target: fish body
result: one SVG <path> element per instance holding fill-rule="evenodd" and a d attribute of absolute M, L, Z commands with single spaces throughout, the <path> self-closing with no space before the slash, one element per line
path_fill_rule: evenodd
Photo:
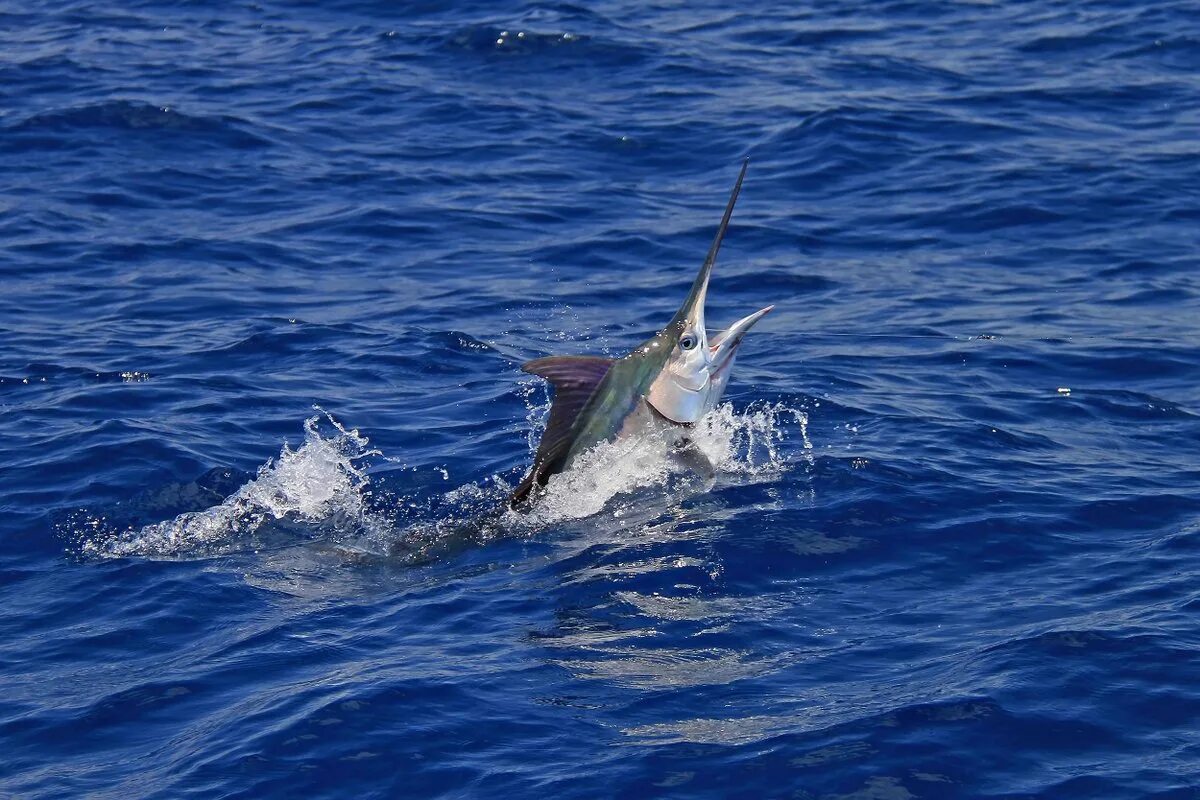
<path fill-rule="evenodd" d="M 729 378 L 735 353 L 745 333 L 773 307 L 764 308 L 734 323 L 728 330 L 708 334 L 704 321 L 704 307 L 709 279 L 747 170 L 744 162 L 728 202 L 714 241 L 685 301 L 668 325 L 622 359 L 587 356 L 552 356 L 528 361 L 521 369 L 544 378 L 552 384 L 555 394 L 548 421 L 531 468 L 509 500 L 514 509 L 528 505 L 552 475 L 570 468 L 575 459 L 601 443 L 628 436 L 640 436 L 650 428 L 673 427 L 683 432 L 719 403 Z"/>

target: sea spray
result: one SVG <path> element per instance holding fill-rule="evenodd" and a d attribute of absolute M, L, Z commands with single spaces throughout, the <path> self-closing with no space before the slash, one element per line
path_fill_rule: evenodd
<path fill-rule="evenodd" d="M 515 521 L 523 517 L 537 527 L 599 514 L 617 497 L 656 489 L 670 505 L 726 480 L 745 481 L 772 477 L 790 464 L 784 444 L 790 424 L 799 430 L 803 459 L 811 460 L 811 444 L 807 437 L 807 414 L 780 403 L 754 405 L 740 413 L 727 403 L 720 405 L 687 432 L 694 449 L 683 453 L 675 444 L 677 431 L 669 428 L 642 436 L 602 444 L 582 456 L 569 471 L 552 476 L 533 509 L 526 514 L 517 511 L 510 515 Z"/>
<path fill-rule="evenodd" d="M 287 522 L 292 529 L 318 536 L 373 527 L 365 501 L 367 487 L 366 460 L 380 453 L 369 448 L 369 441 L 356 430 L 348 430 L 325 412 L 304 421 L 304 442 L 294 451 L 286 442 L 277 458 L 268 460 L 250 480 L 218 504 L 203 510 L 185 512 L 172 519 L 122 531 L 106 531 L 103 519 L 90 520 L 91 533 L 79 537 L 80 553 L 86 557 L 195 557 L 251 548 L 261 543 L 259 536 L 270 523 Z"/>
<path fill-rule="evenodd" d="M 645 514 L 631 514 L 631 505 L 670 507 L 719 483 L 771 480 L 794 461 L 787 443 L 791 428 L 799 429 L 800 459 L 811 459 L 804 412 L 779 403 L 761 403 L 740 412 L 723 403 L 688 432 L 694 449 L 683 459 L 666 433 L 602 444 L 584 456 L 572 470 L 553 476 L 536 505 L 526 513 L 506 509 L 511 475 L 498 474 L 431 495 L 391 494 L 368 474 L 374 464 L 399 461 L 371 448 L 368 438 L 322 411 L 304 422 L 304 441 L 294 449 L 285 443 L 279 455 L 260 466 L 255 476 L 213 506 L 138 527 L 114 528 L 101 516 L 77 514 L 66 531 L 84 558 L 136 557 L 189 559 L 291 545 L 312 539 L 354 553 L 388 557 L 407 563 L 423 563 L 462 549 L 507 537 L 531 537 L 550 526 L 603 514 L 624 518 L 623 531 Z M 524 396 L 534 427 L 544 418 L 546 406 L 540 393 L 529 389 Z"/>

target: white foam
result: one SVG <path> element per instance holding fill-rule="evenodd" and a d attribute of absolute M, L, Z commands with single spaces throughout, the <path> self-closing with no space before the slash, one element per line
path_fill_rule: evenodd
<path fill-rule="evenodd" d="M 255 536 L 267 522 L 284 520 L 326 532 L 372 527 L 364 501 L 364 490 L 369 483 L 363 461 L 378 452 L 368 449 L 368 440 L 356 430 L 348 430 L 324 412 L 304 422 L 305 441 L 294 451 L 285 442 L 279 456 L 263 465 L 253 478 L 220 503 L 202 511 L 186 512 L 170 520 L 107 535 L 95 534 L 81 540 L 82 554 L 96 557 L 208 555 L 253 546 Z"/>
<path fill-rule="evenodd" d="M 793 461 L 783 444 L 791 427 L 798 427 L 803 447 L 800 458 L 810 458 L 806 414 L 781 404 L 759 404 L 739 413 L 725 403 L 687 432 L 694 448 L 684 458 L 675 446 L 678 429 L 603 444 L 581 457 L 568 472 L 553 476 L 533 509 L 525 514 L 507 511 L 510 483 L 500 474 L 423 499 L 395 495 L 381 499 L 366 473 L 373 460 L 395 461 L 370 448 L 367 437 L 343 426 L 324 411 L 304 422 L 305 441 L 294 450 L 285 443 L 278 457 L 264 464 L 254 477 L 217 505 L 137 528 L 114 530 L 98 517 L 73 525 L 81 553 L 87 557 L 197 558 L 315 539 L 349 550 L 421 562 L 468 542 L 481 543 L 508 536 L 530 536 L 551 525 L 601 514 L 622 520 L 621 528 L 637 526 L 642 519 L 723 481 L 754 481 L 772 478 Z M 547 405 L 544 394 L 527 388 L 523 394 L 535 431 L 530 440 L 530 461 Z"/>
<path fill-rule="evenodd" d="M 759 404 L 739 413 L 728 402 L 717 407 L 686 433 L 705 463 L 698 471 L 695 456 L 682 454 L 675 445 L 679 429 L 668 429 L 638 437 L 602 444 L 577 459 L 569 471 L 550 477 L 544 492 L 526 518 L 537 527 L 606 512 L 617 518 L 627 513 L 628 504 L 617 503 L 615 507 L 609 507 L 613 499 L 651 489 L 663 489 L 669 504 L 710 488 L 717 482 L 736 475 L 743 479 L 768 477 L 787 467 L 788 459 L 782 447 L 790 422 L 799 428 L 805 459 L 811 459 L 811 444 L 807 437 L 807 415 L 783 404 Z"/>

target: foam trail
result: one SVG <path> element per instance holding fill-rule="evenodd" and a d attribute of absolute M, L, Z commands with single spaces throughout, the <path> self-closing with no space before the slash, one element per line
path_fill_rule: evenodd
<path fill-rule="evenodd" d="M 356 430 L 348 430 L 326 413 L 305 420 L 305 441 L 294 451 L 285 443 L 278 458 L 267 461 L 253 478 L 219 504 L 201 511 L 187 512 L 169 520 L 105 536 L 99 533 L 81 538 L 81 554 L 92 557 L 190 557 L 212 555 L 263 543 L 261 535 L 269 523 L 294 522 L 301 527 L 328 535 L 340 531 L 358 531 L 375 526 L 365 503 L 364 491 L 369 483 L 362 460 L 378 452 L 368 449 L 369 441 Z M 333 429 L 328 434 L 322 433 L 321 426 Z M 93 528 L 100 528 L 100 521 L 94 521 Z"/>

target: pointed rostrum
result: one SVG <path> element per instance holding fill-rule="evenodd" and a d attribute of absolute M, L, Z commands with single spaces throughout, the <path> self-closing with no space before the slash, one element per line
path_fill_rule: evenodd
<path fill-rule="evenodd" d="M 686 319 L 696 309 L 703 309 L 708 283 L 724 237 L 727 231 L 733 211 L 740 193 L 749 162 L 748 157 L 744 161 L 729 198 L 720 224 L 703 264 L 686 298 L 670 324 L 676 324 Z"/>

